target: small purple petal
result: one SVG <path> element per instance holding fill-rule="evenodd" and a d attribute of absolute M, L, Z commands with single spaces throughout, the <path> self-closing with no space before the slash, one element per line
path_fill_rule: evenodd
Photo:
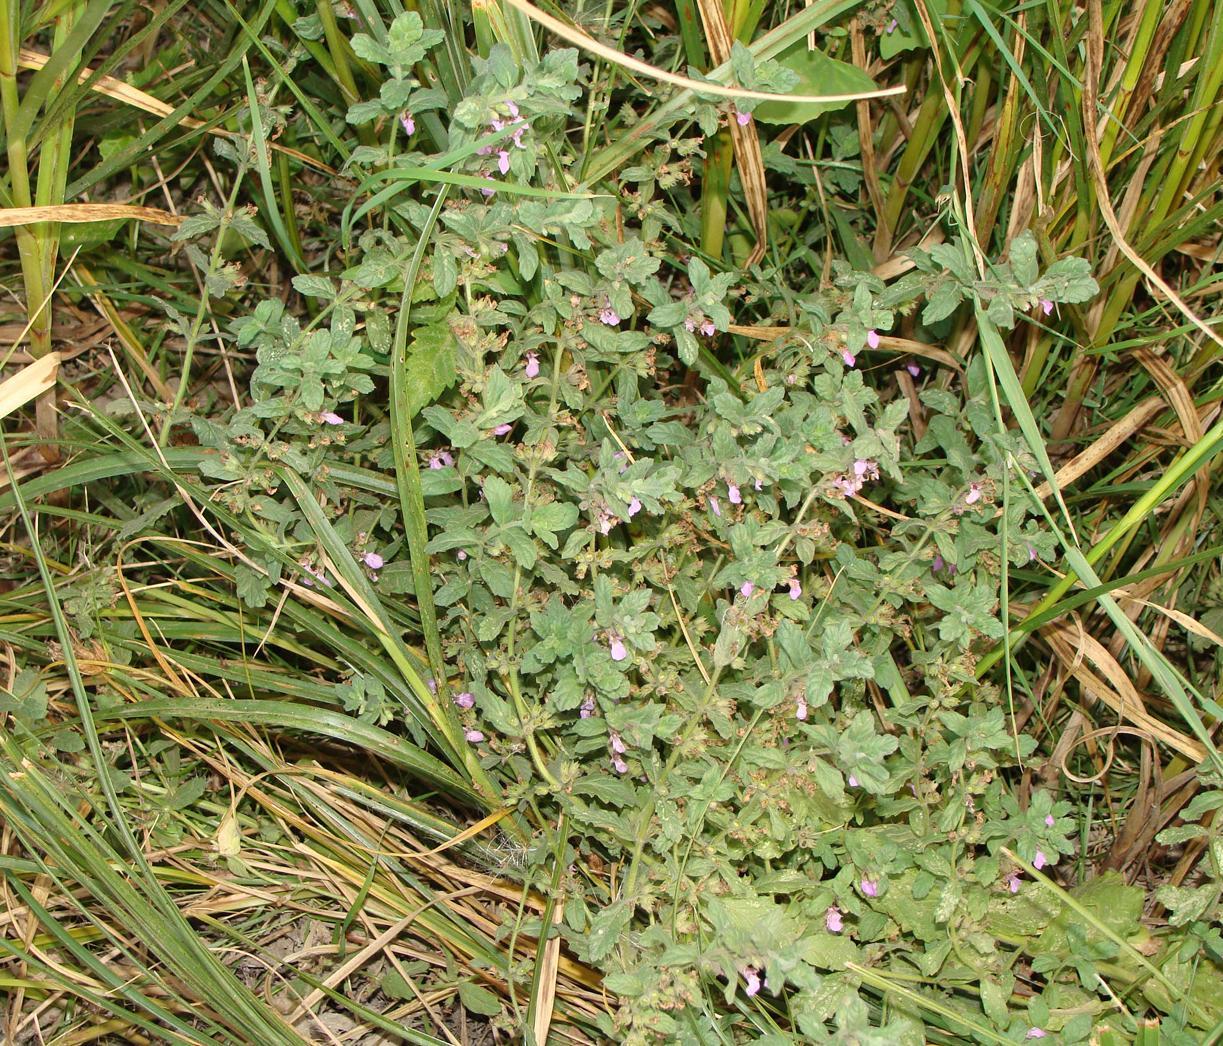
<path fill-rule="evenodd" d="M 627 747 L 618 733 L 612 730 L 609 735 L 609 743 L 613 752 L 618 755 L 624 755 L 627 751 Z"/>
<path fill-rule="evenodd" d="M 600 513 L 598 520 L 598 528 L 603 535 L 607 535 L 612 528 L 613 522 L 610 516 L 606 513 Z"/>
<path fill-rule="evenodd" d="M 587 694 L 580 707 L 580 718 L 584 719 L 589 718 L 593 715 L 596 707 L 595 699 L 592 694 Z"/>
<path fill-rule="evenodd" d="M 798 600 L 802 594 L 802 588 L 801 583 L 797 578 L 789 580 L 789 595 L 792 600 Z"/>
<path fill-rule="evenodd" d="M 1044 818 L 1044 822 L 1047 827 L 1053 827 L 1055 824 L 1055 819 L 1050 813 Z"/>
<path fill-rule="evenodd" d="M 842 914 L 839 908 L 835 905 L 828 908 L 825 915 L 825 922 L 827 931 L 831 933 L 838 934 L 843 931 L 843 921 Z"/>
<path fill-rule="evenodd" d="M 1044 315 L 1048 316 L 1053 312 L 1054 304 L 1050 299 L 1040 299 L 1040 307 Z"/>
<path fill-rule="evenodd" d="M 707 337 L 712 337 L 716 332 L 716 328 L 713 322 L 709 320 L 706 320 L 700 324 L 700 332 Z"/>
<path fill-rule="evenodd" d="M 527 356 L 524 372 L 528 379 L 533 379 L 537 377 L 540 372 L 540 367 L 537 353 L 531 352 Z"/>
<path fill-rule="evenodd" d="M 617 756 L 612 758 L 612 764 L 617 773 L 622 774 L 627 773 L 628 769 L 628 764 L 621 757 Z"/>
<path fill-rule="evenodd" d="M 627 515 L 631 518 L 641 511 L 642 505 L 637 497 L 633 496 L 629 501 L 627 507 Z"/>
<path fill-rule="evenodd" d="M 504 103 L 511 117 L 517 120 L 520 116 L 519 106 L 511 99 L 506 99 Z"/>
<path fill-rule="evenodd" d="M 468 554 L 465 550 L 459 549 L 456 554 L 456 559 L 460 561 L 464 561 L 468 558 Z"/>
<path fill-rule="evenodd" d="M 751 118 L 750 113 L 738 111 L 735 117 L 739 126 L 745 126 L 750 122 Z"/>
<path fill-rule="evenodd" d="M 841 351 L 841 356 L 846 366 L 852 368 L 856 365 L 856 356 L 846 348 Z"/>
<path fill-rule="evenodd" d="M 736 484 L 728 484 L 728 499 L 730 503 L 736 505 L 741 504 L 742 501 L 740 489 Z"/>
<path fill-rule="evenodd" d="M 627 650 L 623 641 L 618 636 L 611 639 L 609 646 L 610 654 L 613 661 L 620 662 L 626 659 L 627 655 Z"/>
<path fill-rule="evenodd" d="M 617 312 L 609 305 L 600 312 L 599 317 L 600 321 L 606 325 L 611 326 L 616 326 L 620 324 L 621 318 Z"/>
<path fill-rule="evenodd" d="M 851 774 L 847 777 L 847 782 L 850 787 L 855 788 L 859 787 L 859 782 L 855 775 Z"/>
<path fill-rule="evenodd" d="M 1047 1033 L 1045 1030 L 1039 1027 L 1031 1027 L 1025 1035 L 1025 1039 L 1037 1039 L 1046 1037 Z"/>
<path fill-rule="evenodd" d="M 696 322 L 690 317 L 685 319 L 684 326 L 689 332 L 695 332 L 696 328 Z"/>
<path fill-rule="evenodd" d="M 863 879 L 860 883 L 861 890 L 866 896 L 874 898 L 878 896 L 878 885 L 876 881 L 868 879 Z"/>
<path fill-rule="evenodd" d="M 502 175 L 508 174 L 510 167 L 510 153 L 505 150 L 498 150 L 498 169 Z"/>
<path fill-rule="evenodd" d="M 808 714 L 808 705 L 806 699 L 800 696 L 796 702 L 796 718 L 800 721 L 806 721 Z"/>
<path fill-rule="evenodd" d="M 871 349 L 875 349 L 879 348 L 880 342 L 880 337 L 877 331 L 873 329 L 867 331 L 866 342 Z"/>
<path fill-rule="evenodd" d="M 915 362 L 910 362 L 906 364 L 906 369 L 913 378 L 919 377 L 921 373 L 921 368 Z"/>
<path fill-rule="evenodd" d="M 1017 872 L 1013 872 L 1004 880 L 1009 890 L 1013 894 L 1018 893 L 1021 885 L 1020 879 Z"/>
<path fill-rule="evenodd" d="M 720 517 L 722 515 L 717 497 L 710 496 L 708 499 L 710 509 L 715 516 Z"/>
<path fill-rule="evenodd" d="M 980 500 L 982 489 L 981 485 L 977 483 L 971 483 L 968 494 L 965 497 L 965 503 L 971 505 Z"/>
<path fill-rule="evenodd" d="M 504 423 L 497 426 L 492 430 L 493 435 L 498 436 L 505 435 L 512 431 L 513 426 L 509 423 Z"/>
<path fill-rule="evenodd" d="M 745 989 L 746 993 L 749 997 L 754 996 L 760 991 L 761 983 L 758 971 L 755 967 L 744 967 L 741 973 L 745 982 Z"/>
<path fill-rule="evenodd" d="M 750 581 L 745 581 L 740 588 L 741 595 L 745 598 L 750 598 L 755 590 L 754 584 Z"/>
<path fill-rule="evenodd" d="M 758 478 L 754 480 L 754 487 L 755 491 L 760 492 L 763 490 L 763 483 L 761 479 Z"/>
<path fill-rule="evenodd" d="M 456 706 L 465 709 L 473 708 L 475 703 L 474 695 L 469 692 L 462 692 L 455 695 L 453 699 Z"/>
<path fill-rule="evenodd" d="M 1048 862 L 1047 857 L 1043 851 L 1037 850 L 1033 859 L 1033 866 L 1038 870 L 1042 869 Z"/>
<path fill-rule="evenodd" d="M 415 133 L 416 127 L 413 117 L 410 113 L 402 113 L 399 119 L 406 135 L 410 136 Z"/>
<path fill-rule="evenodd" d="M 365 552 L 362 557 L 364 564 L 371 569 L 376 570 L 381 569 L 384 564 L 384 560 L 382 556 L 375 552 Z"/>
<path fill-rule="evenodd" d="M 941 554 L 936 554 L 932 562 L 932 566 L 931 568 L 933 573 L 939 573 L 945 568 L 945 562 Z"/>
<path fill-rule="evenodd" d="M 1032 546 L 1028 546 L 1029 562 L 1035 561 L 1038 557 L 1036 549 Z"/>
<path fill-rule="evenodd" d="M 465 739 L 471 743 L 477 743 L 482 742 L 486 739 L 484 733 L 475 729 L 468 729 L 465 733 Z"/>
<path fill-rule="evenodd" d="M 328 425 L 341 425 L 345 423 L 344 418 L 334 412 L 327 411 L 321 414 L 321 420 Z"/>

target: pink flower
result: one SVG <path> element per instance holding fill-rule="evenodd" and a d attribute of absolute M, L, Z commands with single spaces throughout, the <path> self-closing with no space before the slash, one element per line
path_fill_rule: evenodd
<path fill-rule="evenodd" d="M 906 364 L 906 369 L 913 378 L 919 377 L 921 373 L 921 368 L 914 362 L 911 361 Z"/>
<path fill-rule="evenodd" d="M 626 659 L 627 655 L 627 650 L 625 644 L 619 636 L 613 636 L 610 640 L 609 646 L 610 654 L 613 661 L 620 662 Z"/>
<path fill-rule="evenodd" d="M 321 414 L 321 420 L 328 425 L 341 425 L 345 423 L 345 420 L 339 415 L 333 412 L 328 411 Z"/>
<path fill-rule="evenodd" d="M 513 131 L 512 140 L 515 147 L 521 149 L 526 149 L 521 139 L 524 132 L 529 129 L 529 124 L 524 121 Z"/>
<path fill-rule="evenodd" d="M 846 366 L 852 368 L 856 365 L 856 356 L 846 348 L 841 350 L 841 356 Z"/>
<path fill-rule="evenodd" d="M 628 769 L 628 765 L 625 760 L 618 756 L 612 757 L 612 764 L 617 773 L 622 774 L 627 773 Z"/>
<path fill-rule="evenodd" d="M 498 169 L 502 175 L 508 174 L 510 167 L 510 155 L 508 151 L 503 149 L 498 151 Z"/>
<path fill-rule="evenodd" d="M 479 190 L 485 198 L 488 198 L 495 194 L 496 189 L 492 187 L 483 187 Z M 495 186 L 495 180 L 486 175 L 486 180 L 494 184 Z"/>
<path fill-rule="evenodd" d="M 850 787 L 855 788 L 859 787 L 859 782 L 855 775 L 851 774 L 848 775 L 847 782 Z"/>
<path fill-rule="evenodd" d="M 932 562 L 932 573 L 937 573 L 943 570 L 945 566 L 945 562 L 941 554 L 936 554 Z"/>
<path fill-rule="evenodd" d="M 609 305 L 600 312 L 599 317 L 600 321 L 606 325 L 611 326 L 616 326 L 620 324 L 621 318 L 617 312 Z"/>
<path fill-rule="evenodd" d="M 796 703 L 796 718 L 800 721 L 806 721 L 808 714 L 808 705 L 804 696 L 798 696 Z"/>
<path fill-rule="evenodd" d="M 876 881 L 868 879 L 863 879 L 860 883 L 861 890 L 866 896 L 874 898 L 878 896 L 878 885 Z"/>
<path fill-rule="evenodd" d="M 898 19 L 893 18 L 885 28 L 885 33 L 889 35 L 893 33 L 898 26 Z"/>
<path fill-rule="evenodd" d="M 1048 862 L 1047 857 L 1043 851 L 1037 850 L 1033 859 L 1033 866 L 1038 870 L 1042 869 Z"/>
<path fill-rule="evenodd" d="M 618 755 L 624 755 L 627 751 L 627 747 L 618 733 L 612 730 L 609 735 L 609 744 L 613 752 Z"/>
<path fill-rule="evenodd" d="M 517 119 L 520 117 L 520 113 L 519 108 L 515 102 L 510 99 L 506 99 L 504 104 L 505 104 L 509 113 L 512 118 Z"/>
<path fill-rule="evenodd" d="M 454 464 L 454 460 L 451 454 L 443 449 L 432 454 L 428 459 L 427 464 L 429 469 L 439 469 L 452 466 Z"/>
<path fill-rule="evenodd" d="M 707 319 L 701 323 L 699 328 L 701 333 L 706 337 L 710 337 L 714 335 L 716 331 L 714 323 L 710 320 Z"/>
<path fill-rule="evenodd" d="M 1039 303 L 1043 314 L 1047 316 L 1053 312 L 1054 304 L 1050 299 L 1041 299 Z"/>
<path fill-rule="evenodd" d="M 471 709 L 474 705 L 475 701 L 473 693 L 467 692 L 462 692 L 455 695 L 453 699 L 456 706 L 465 709 Z"/>
<path fill-rule="evenodd" d="M 748 966 L 741 969 L 741 974 L 745 982 L 745 989 L 746 993 L 749 997 L 754 996 L 760 991 L 761 983 L 758 970 L 754 967 Z"/>
<path fill-rule="evenodd" d="M 636 496 L 633 496 L 629 501 L 627 507 L 627 513 L 630 519 L 637 514 L 642 508 L 642 504 Z"/>
<path fill-rule="evenodd" d="M 879 478 L 879 470 L 878 465 L 875 461 L 867 459 L 857 459 L 854 463 L 854 474 L 860 485 L 863 481 L 870 480 L 875 480 Z"/>
<path fill-rule="evenodd" d="M 717 497 L 710 496 L 708 499 L 710 509 L 715 516 L 720 517 L 722 515 Z"/>
<path fill-rule="evenodd" d="M 612 528 L 613 522 L 610 516 L 606 513 L 600 513 L 598 520 L 598 528 L 603 535 L 607 535 Z"/>
<path fill-rule="evenodd" d="M 1034 1039 L 1043 1038 L 1047 1035 L 1046 1031 L 1039 1027 L 1031 1027 L 1025 1035 L 1025 1039 Z"/>
<path fill-rule="evenodd" d="M 802 594 L 802 588 L 801 583 L 798 578 L 794 578 L 789 581 L 789 595 L 792 600 L 798 600 Z"/>
<path fill-rule="evenodd" d="M 754 481 L 754 487 L 755 491 L 760 492 L 763 490 L 763 483 L 761 479 L 757 478 Z"/>
<path fill-rule="evenodd" d="M 1035 561 L 1038 556 L 1036 549 L 1032 546 L 1029 545 L 1028 548 L 1029 558 L 1029 562 Z"/>
<path fill-rule="evenodd" d="M 480 731 L 476 729 L 469 729 L 465 731 L 465 739 L 472 744 L 482 742 L 485 740 L 485 735 Z"/>
<path fill-rule="evenodd" d="M 509 423 L 504 423 L 497 426 L 492 430 L 493 435 L 500 436 L 507 434 L 512 431 L 513 426 Z"/>
<path fill-rule="evenodd" d="M 981 483 L 971 483 L 969 489 L 964 499 L 966 504 L 971 505 L 980 500 L 982 489 Z"/>
<path fill-rule="evenodd" d="M 590 718 L 594 713 L 596 705 L 593 694 L 587 694 L 581 705 L 579 714 L 582 719 Z"/>
<path fill-rule="evenodd" d="M 745 581 L 740 588 L 740 593 L 745 599 L 751 597 L 755 589 L 754 584 L 750 581 Z"/>
<path fill-rule="evenodd" d="M 739 111 L 737 111 L 735 116 L 737 124 L 740 126 L 745 126 L 750 122 L 751 118 L 750 113 Z"/>
<path fill-rule="evenodd" d="M 825 923 L 827 931 L 831 933 L 838 934 L 843 931 L 843 921 L 842 914 L 839 908 L 835 905 L 828 908 L 825 915 Z"/>
<path fill-rule="evenodd" d="M 728 484 L 728 499 L 731 504 L 737 505 L 742 503 L 740 488 L 734 484 Z"/>
<path fill-rule="evenodd" d="M 540 368 L 537 353 L 531 352 L 527 354 L 524 372 L 528 379 L 534 379 L 540 374 Z"/>
<path fill-rule="evenodd" d="M 1055 824 L 1055 818 L 1050 814 L 1045 816 L 1044 822 L 1047 827 L 1053 827 Z"/>
<path fill-rule="evenodd" d="M 406 112 L 400 115 L 399 119 L 406 135 L 410 136 L 415 133 L 416 127 L 414 119 L 410 113 Z"/>
<path fill-rule="evenodd" d="M 871 349 L 875 349 L 879 348 L 880 342 L 880 337 L 877 331 L 871 328 L 866 335 L 866 343 Z"/>
<path fill-rule="evenodd" d="M 690 316 L 684 320 L 684 327 L 690 332 L 695 332 L 696 328 L 696 323 Z"/>
<path fill-rule="evenodd" d="M 1020 888 L 1020 878 L 1018 872 L 1012 872 L 1004 881 L 1011 893 L 1014 894 L 1018 893 Z"/>
<path fill-rule="evenodd" d="M 459 562 L 464 561 L 468 558 L 468 553 L 464 550 L 461 549 L 456 552 L 456 558 Z"/>
<path fill-rule="evenodd" d="M 366 566 L 373 570 L 377 570 L 382 568 L 384 564 L 384 560 L 382 556 L 375 552 L 367 552 L 362 555 L 362 560 Z"/>

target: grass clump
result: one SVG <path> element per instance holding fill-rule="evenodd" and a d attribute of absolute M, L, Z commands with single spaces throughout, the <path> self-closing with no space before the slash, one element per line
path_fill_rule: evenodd
<path fill-rule="evenodd" d="M 1219 17 L 1209 3 L 996 9 L 977 3 L 611 6 L 601 13 L 506 4 L 378 4 L 202 8 L 198 34 L 173 5 L 147 23 L 115 4 L 4 15 L 5 207 L 71 206 L 10 215 L 13 363 L 58 357 L 57 390 L 17 374 L 4 448 L 9 529 L 0 637 L 8 658 L 0 780 L 3 819 L 5 1035 L 13 1041 L 812 1042 L 1206 1042 L 1221 1029 L 1218 846 L 1219 515 L 1210 477 L 1219 439 L 1213 261 L 1217 249 Z M 101 42 L 78 28 L 106 16 L 119 28 Z"/>

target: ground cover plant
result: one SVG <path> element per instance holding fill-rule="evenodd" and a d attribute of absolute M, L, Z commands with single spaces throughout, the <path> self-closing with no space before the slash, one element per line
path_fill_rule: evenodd
<path fill-rule="evenodd" d="M 94 0 L 0 12 L 5 311 L 0 737 L 3 1037 L 10 1042 L 1211 1042 L 1223 1033 L 1219 717 L 1223 613 L 1217 288 L 1223 15 L 1208 0 L 995 6 L 981 0 L 534 6 L 528 0 L 134 5 Z"/>

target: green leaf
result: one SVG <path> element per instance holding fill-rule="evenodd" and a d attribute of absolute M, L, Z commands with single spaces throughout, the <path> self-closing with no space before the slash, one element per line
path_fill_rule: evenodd
<path fill-rule="evenodd" d="M 478 985 L 464 981 L 459 984 L 458 991 L 459 998 L 464 1008 L 470 1012 L 484 1016 L 495 1016 L 501 1013 L 501 1003 L 497 996 L 488 990 Z"/>
<path fill-rule="evenodd" d="M 801 38 L 777 56 L 777 62 L 797 76 L 797 81 L 788 93 L 818 95 L 848 94 L 876 90 L 877 86 L 872 78 L 856 66 L 828 57 L 818 50 L 809 50 L 806 38 Z M 753 116 L 761 122 L 773 124 L 800 124 L 811 120 L 826 112 L 836 111 L 853 103 L 847 102 L 807 103 L 770 101 L 761 103 L 753 109 Z"/>

